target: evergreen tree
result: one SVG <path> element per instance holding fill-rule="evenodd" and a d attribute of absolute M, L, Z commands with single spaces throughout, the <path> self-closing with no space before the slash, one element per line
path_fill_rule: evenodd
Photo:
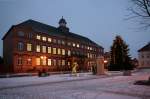
<path fill-rule="evenodd" d="M 111 59 L 110 63 L 109 70 L 129 70 L 133 69 L 133 67 L 131 63 L 131 57 L 129 55 L 129 50 L 128 45 L 124 42 L 120 36 L 116 36 L 115 40 L 113 41 L 113 45 L 111 47 Z"/>

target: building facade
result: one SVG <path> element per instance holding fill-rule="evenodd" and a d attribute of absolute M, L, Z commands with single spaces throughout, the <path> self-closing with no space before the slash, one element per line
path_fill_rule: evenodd
<path fill-rule="evenodd" d="M 95 64 L 96 58 L 101 55 L 103 55 L 103 47 L 100 46 L 86 37 L 70 32 L 68 27 L 66 25 L 67 23 L 63 17 L 59 21 L 59 27 L 55 27 L 45 24 L 32 20 L 28 20 L 19 24 L 12 26 L 3 38 L 3 50 L 4 64 L 7 71 L 8 72 L 16 73 L 23 72 L 31 72 L 44 69 L 45 70 L 50 72 L 57 71 L 71 71 L 71 66 L 73 62 L 77 62 L 78 64 L 78 70 L 81 71 L 87 71 L 91 68 L 92 64 Z"/>
<path fill-rule="evenodd" d="M 138 50 L 139 66 L 137 67 L 142 68 L 148 68 L 146 67 L 150 68 L 150 43 L 149 43 L 142 48 Z"/>

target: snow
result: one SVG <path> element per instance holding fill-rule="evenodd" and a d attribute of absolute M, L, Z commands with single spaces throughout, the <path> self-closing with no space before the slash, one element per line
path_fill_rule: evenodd
<path fill-rule="evenodd" d="M 35 77 L 37 76 L 31 77 L 26 77 L 8 78 L 4 78 L 0 79 L 0 99 L 150 99 L 150 86 L 134 85 L 133 83 L 137 80 L 144 80 L 149 78 L 150 72 L 141 71 L 135 73 L 131 76 L 123 76 L 119 75 L 115 76 L 95 76 L 90 74 L 92 73 L 83 73 L 78 75 L 80 76 L 76 77 L 73 77 L 69 75 L 71 74 L 57 75 L 53 75 L 46 77 Z"/>

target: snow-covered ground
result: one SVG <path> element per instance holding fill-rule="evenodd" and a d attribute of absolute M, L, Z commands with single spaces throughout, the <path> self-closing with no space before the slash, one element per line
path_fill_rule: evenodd
<path fill-rule="evenodd" d="M 114 76 L 110 77 L 102 76 L 94 76 L 89 73 L 85 73 L 81 74 L 77 77 L 73 77 L 68 74 L 62 75 L 54 75 L 47 77 L 40 77 L 42 78 L 36 77 L 26 77 L 8 78 L 4 78 L 0 79 L 0 99 L 150 99 L 150 86 L 134 85 L 134 81 L 139 80 L 143 80 L 148 79 L 149 75 L 150 77 L 150 72 L 141 71 L 137 73 L 135 73 L 131 76 Z"/>

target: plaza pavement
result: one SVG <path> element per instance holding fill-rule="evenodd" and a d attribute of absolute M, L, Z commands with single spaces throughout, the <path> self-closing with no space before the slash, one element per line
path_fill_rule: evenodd
<path fill-rule="evenodd" d="M 137 80 L 144 80 L 149 78 L 150 72 L 145 71 L 147 72 L 141 71 L 143 72 L 137 72 L 135 73 L 131 76 L 121 76 L 121 72 L 116 75 L 116 73 L 107 75 L 96 76 L 91 74 L 92 73 L 82 73 L 75 77 L 70 76 L 70 74 L 58 75 L 53 75 L 46 77 L 40 77 L 40 78 L 35 76 L 31 77 L 26 77 L 8 78 L 4 78 L 0 79 L 0 99 L 150 99 L 150 87 L 148 86 L 134 85 L 133 83 Z"/>

